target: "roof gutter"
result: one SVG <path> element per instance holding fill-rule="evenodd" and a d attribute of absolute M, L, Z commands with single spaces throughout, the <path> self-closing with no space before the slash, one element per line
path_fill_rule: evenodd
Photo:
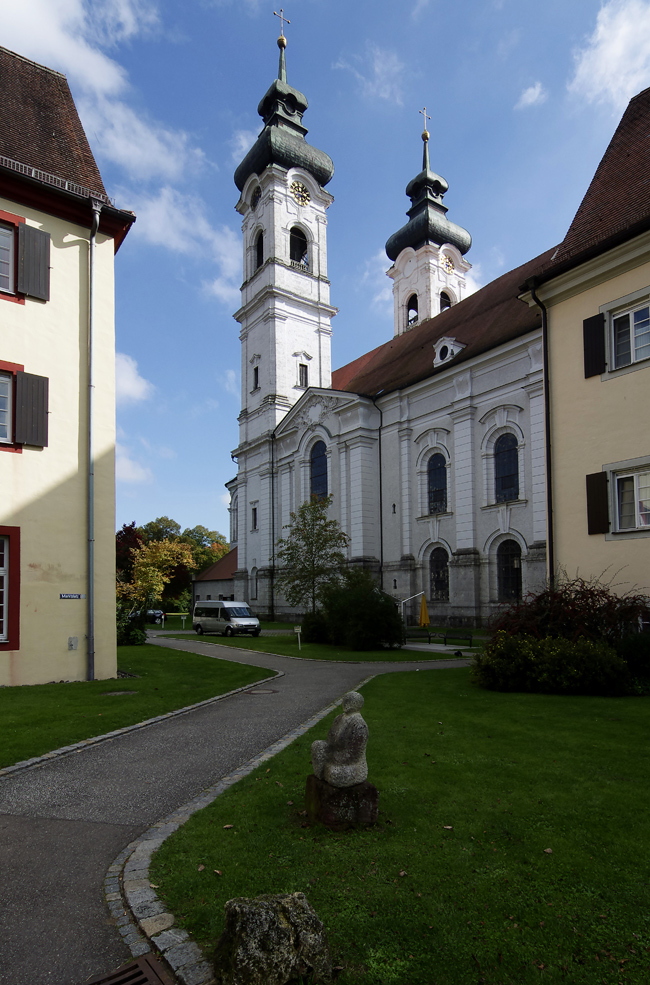
<path fill-rule="evenodd" d="M 535 292 L 539 282 L 538 277 L 532 277 L 526 282 L 526 286 L 530 291 L 532 299 L 542 312 L 543 377 L 545 440 L 546 486 L 547 526 L 547 547 L 548 581 L 551 591 L 555 585 L 555 559 L 554 536 L 553 490 L 550 390 L 548 328 L 547 309 Z"/>

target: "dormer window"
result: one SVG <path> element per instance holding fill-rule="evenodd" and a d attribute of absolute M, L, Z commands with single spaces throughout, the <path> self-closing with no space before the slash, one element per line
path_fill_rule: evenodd
<path fill-rule="evenodd" d="M 412 294 L 407 303 L 407 324 L 411 326 L 417 323 L 419 315 L 418 312 L 418 298 L 416 294 Z"/>
<path fill-rule="evenodd" d="M 256 265 L 255 270 L 259 269 L 264 263 L 264 252 L 263 233 L 264 232 L 260 231 L 257 236 L 255 249 L 256 251 Z"/>
<path fill-rule="evenodd" d="M 443 337 L 433 346 L 433 360 L 434 368 L 451 360 L 465 347 L 465 343 L 459 343 L 456 339 L 448 337 Z"/>
<path fill-rule="evenodd" d="M 440 295 L 440 310 L 441 312 L 451 307 L 452 303 L 450 296 L 444 291 Z"/>
<path fill-rule="evenodd" d="M 297 227 L 293 227 L 290 232 L 290 260 L 292 266 L 307 269 L 309 268 L 308 253 L 308 245 L 306 235 Z"/>

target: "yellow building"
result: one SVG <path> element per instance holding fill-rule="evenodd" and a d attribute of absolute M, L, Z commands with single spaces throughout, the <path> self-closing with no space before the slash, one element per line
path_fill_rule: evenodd
<path fill-rule="evenodd" d="M 78 117 L 65 77 L 0 47 L 0 686 L 116 676 L 115 611 L 114 468 L 115 416 L 114 371 L 114 255 L 135 217 L 112 207 Z"/>
<path fill-rule="evenodd" d="M 545 310 L 548 356 L 550 456 L 547 449 L 547 478 L 552 517 L 550 564 L 553 570 L 609 582 L 618 593 L 634 590 L 650 593 L 650 291 L 650 92 L 649 88 L 631 100 L 565 238 L 549 262 L 527 285 L 534 289 L 525 296 L 531 305 L 537 300 Z"/>

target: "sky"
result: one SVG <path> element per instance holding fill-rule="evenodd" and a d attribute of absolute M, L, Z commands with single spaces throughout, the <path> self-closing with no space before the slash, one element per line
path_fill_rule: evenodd
<path fill-rule="evenodd" d="M 393 307 L 384 243 L 406 220 L 406 184 L 421 170 L 423 106 L 428 109 L 431 167 L 448 181 L 448 217 L 472 233 L 470 284 L 476 288 L 561 242 L 630 97 L 650 85 L 650 0 L 464 0 L 452 3 L 435 0 L 286 0 L 287 81 L 307 95 L 307 141 L 331 155 L 336 172 L 328 187 L 335 200 L 328 213 L 328 262 L 332 303 L 340 310 L 332 323 L 332 366 L 340 366 L 393 337 Z M 228 499 L 224 485 L 237 472 L 230 453 L 237 446 L 240 403 L 240 346 L 236 321 L 242 266 L 241 233 L 233 171 L 262 128 L 256 105 L 278 73 L 279 6 L 263 0 L 0 0 L 1 45 L 66 74 L 108 193 L 118 208 L 134 210 L 138 219 L 116 257 L 117 525 L 168 515 L 185 527 L 201 524 L 229 536 Z"/>

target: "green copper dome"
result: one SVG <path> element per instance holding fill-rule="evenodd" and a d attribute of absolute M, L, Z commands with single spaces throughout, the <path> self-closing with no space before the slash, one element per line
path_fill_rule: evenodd
<path fill-rule="evenodd" d="M 446 243 L 455 246 L 463 256 L 471 247 L 471 237 L 467 230 L 449 221 L 446 217 L 447 208 L 442 204 L 442 199 L 448 188 L 447 182 L 429 168 L 428 132 L 423 133 L 424 146 L 423 153 L 423 170 L 407 185 L 406 193 L 411 200 L 412 205 L 407 213 L 410 221 L 389 238 L 385 248 L 388 256 L 393 262 L 405 248 L 410 246 L 415 250 L 426 244 L 442 245 Z"/>
<path fill-rule="evenodd" d="M 308 172 L 324 187 L 331 179 L 334 172 L 333 162 L 328 155 L 308 144 L 304 138 L 308 131 L 302 124 L 302 117 L 308 106 L 307 98 L 301 92 L 287 84 L 284 45 L 280 45 L 280 59 L 278 76 L 259 103 L 258 112 L 263 119 L 265 125 L 256 142 L 236 169 L 234 179 L 240 192 L 251 174 L 261 174 L 268 165 L 277 164 L 285 168 L 300 167 Z"/>

